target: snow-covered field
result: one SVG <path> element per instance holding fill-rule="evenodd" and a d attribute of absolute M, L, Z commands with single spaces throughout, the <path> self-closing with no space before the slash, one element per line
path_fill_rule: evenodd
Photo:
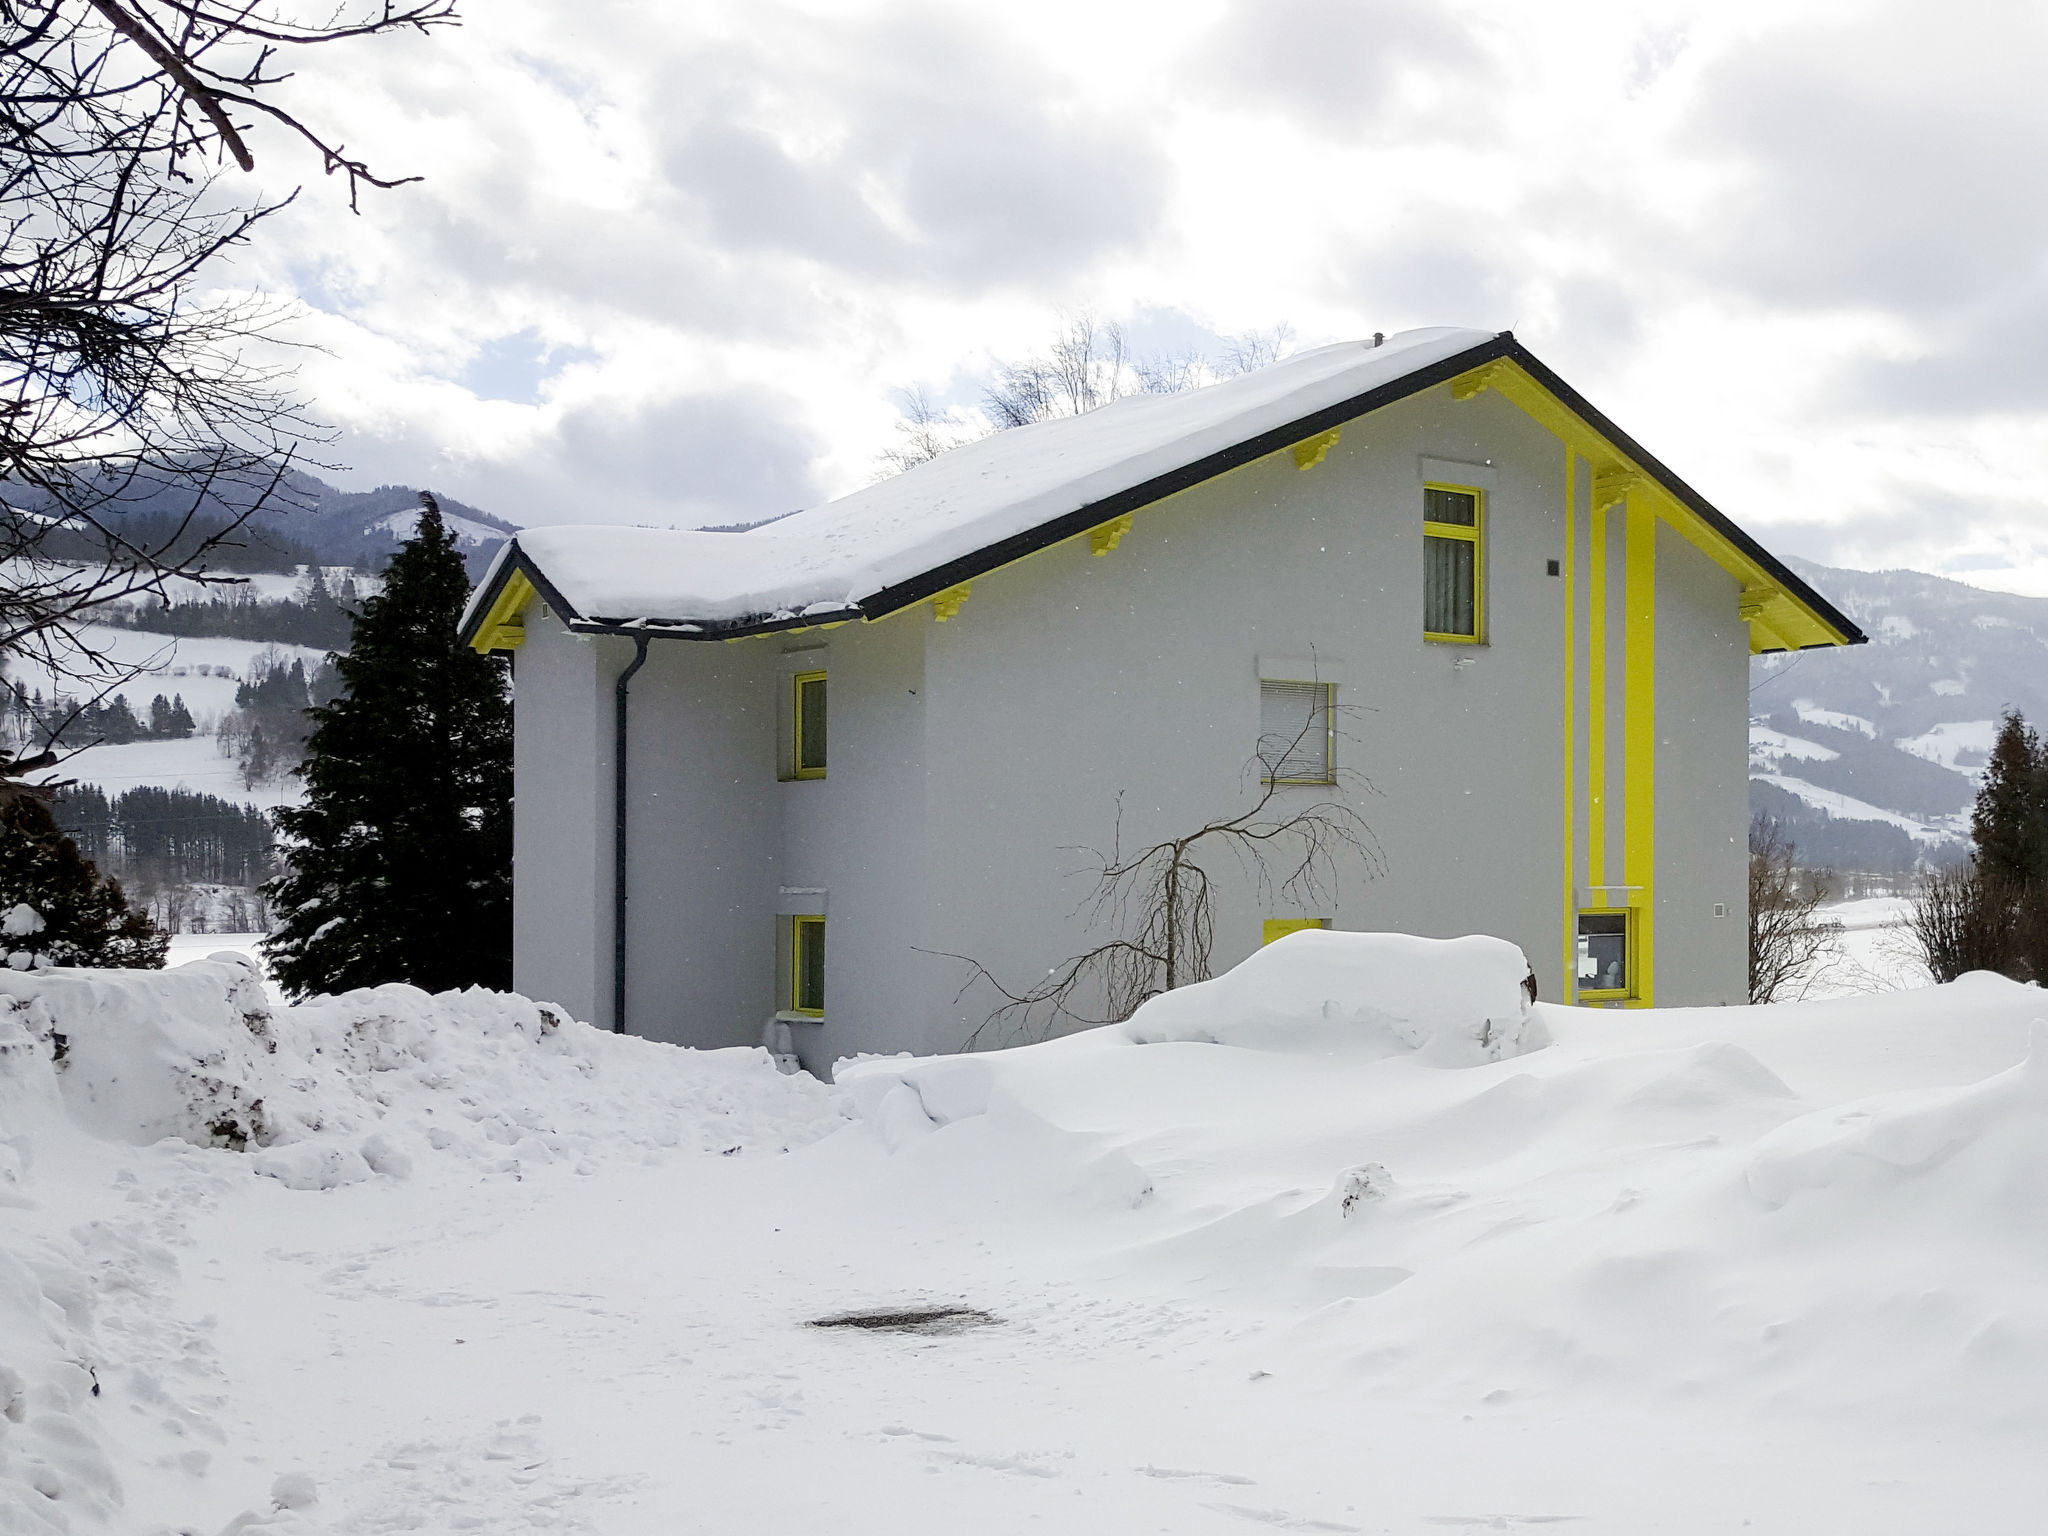
<path fill-rule="evenodd" d="M 2048 1484 L 2048 1034 L 2043 993 L 1982 975 L 1945 987 L 1784 1007 L 1623 1013 L 1526 1006 L 1497 949 L 1364 944 L 1312 932 L 1123 1026 L 982 1057 L 862 1062 L 839 1089 L 776 1074 L 760 1052 L 693 1053 L 595 1033 L 517 999 L 381 990 L 274 1012 L 242 961 L 201 962 L 149 977 L 0 976 L 0 1531 L 649 1533 L 1440 1531 L 2013 1533 L 2037 1531 Z M 914 1333 L 807 1325 L 845 1312 L 940 1304 L 986 1312 Z M 246 1151 L 196 1145 L 208 1128 L 254 1136 Z"/>
<path fill-rule="evenodd" d="M 1838 902 L 1819 909 L 1818 918 L 1842 924 L 1843 931 L 1836 950 L 1821 966 L 1804 995 L 1805 1001 L 1925 987 L 1933 980 L 1904 926 L 1911 902 L 1906 896 L 1881 896 Z"/>

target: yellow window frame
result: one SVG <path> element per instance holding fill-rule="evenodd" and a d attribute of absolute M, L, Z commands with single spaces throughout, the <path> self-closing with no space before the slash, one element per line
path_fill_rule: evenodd
<path fill-rule="evenodd" d="M 1262 948 L 1291 933 L 1308 929 L 1330 929 L 1330 919 L 1322 917 L 1305 918 L 1269 918 L 1264 920 L 1263 927 Z"/>
<path fill-rule="evenodd" d="M 823 951 L 823 938 L 826 919 L 821 914 L 791 917 L 789 935 L 790 941 L 789 1012 L 820 1019 L 825 1016 L 825 987 Z M 818 1006 L 806 1007 L 803 1002 L 806 991 L 805 955 L 807 930 L 817 928 L 820 938 L 819 975 L 817 979 Z"/>
<path fill-rule="evenodd" d="M 1641 928 L 1634 907 L 1581 907 L 1576 910 L 1574 922 L 1573 971 L 1572 982 L 1576 999 L 1582 1002 L 1626 1001 L 1639 997 L 1638 982 L 1639 943 Z M 1618 989 L 1600 989 L 1584 987 L 1577 982 L 1577 957 L 1578 919 L 1588 916 L 1619 916 L 1625 919 L 1625 956 L 1624 965 L 1627 985 Z"/>
<path fill-rule="evenodd" d="M 1488 516 L 1487 495 L 1484 488 L 1439 481 L 1428 481 L 1424 483 L 1425 501 L 1424 537 L 1455 539 L 1473 544 L 1473 633 L 1469 635 L 1425 630 L 1424 641 L 1439 643 L 1476 645 L 1486 643 L 1487 615 L 1487 570 L 1485 532 Z M 1474 501 L 1474 522 L 1471 526 L 1433 521 L 1426 516 L 1427 494 L 1430 489 L 1471 496 Z"/>
<path fill-rule="evenodd" d="M 804 702 L 805 686 L 810 683 L 827 684 L 827 672 L 820 670 L 798 673 L 793 678 L 792 707 L 793 711 L 792 766 L 792 777 L 799 780 L 824 779 L 827 775 L 827 765 L 805 767 L 806 722 Z"/>

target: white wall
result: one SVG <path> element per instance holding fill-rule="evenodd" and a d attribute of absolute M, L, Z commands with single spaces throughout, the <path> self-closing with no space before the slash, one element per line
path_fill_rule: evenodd
<path fill-rule="evenodd" d="M 611 831 L 610 731 L 611 673 L 600 667 L 597 645 L 570 632 L 536 602 L 525 615 L 526 641 L 514 655 L 514 986 L 516 991 L 556 1002 L 580 1019 L 610 1023 Z"/>

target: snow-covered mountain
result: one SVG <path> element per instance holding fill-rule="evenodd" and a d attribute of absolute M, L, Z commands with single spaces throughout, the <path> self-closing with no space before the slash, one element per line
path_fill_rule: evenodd
<path fill-rule="evenodd" d="M 1917 571 L 1845 571 L 1795 559 L 1793 567 L 1867 631 L 1871 642 L 1863 647 L 1757 658 L 1752 665 L 1751 718 L 1752 803 L 1787 822 L 1805 858 L 1842 867 L 1882 870 L 1908 867 L 1915 857 L 1954 852 L 1964 838 L 1978 775 L 2003 711 L 2014 708 L 2033 721 L 2048 723 L 2048 599 L 1989 592 Z"/>

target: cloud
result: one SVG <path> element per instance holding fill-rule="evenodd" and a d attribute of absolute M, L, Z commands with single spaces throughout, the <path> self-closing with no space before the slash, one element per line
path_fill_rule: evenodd
<path fill-rule="evenodd" d="M 1198 74 L 1212 100 L 1222 104 L 1247 105 L 1301 119 L 1324 133 L 1351 138 L 1399 130 L 1404 138 L 1462 138 L 1491 114 L 1492 63 L 1467 30 L 1429 0 L 1234 0 L 1199 54 Z"/>
<path fill-rule="evenodd" d="M 2048 121 L 2039 110 L 2039 62 L 2048 43 L 2048 20 L 2037 6 L 2004 4 L 1946 7 L 1893 5 L 1826 25 L 1794 27 L 1725 57 L 1703 78 L 1697 112 L 1679 142 L 1738 169 L 1738 181 L 1703 219 L 1701 253 L 1710 272 L 1769 302 L 1832 309 L 1866 305 L 1927 322 L 1967 310 L 2041 274 L 2048 206 L 2034 188 L 2048 150 Z"/>
<path fill-rule="evenodd" d="M 1023 279 L 1050 285 L 1109 251 L 1141 243 L 1155 230 L 1163 210 L 1170 165 L 1153 132 L 1137 113 L 1087 99 L 993 34 L 945 11 L 919 11 L 815 27 L 805 47 L 781 35 L 757 50 L 727 45 L 680 61 L 663 87 L 664 97 L 701 101 L 699 112 L 671 126 L 661 164 L 673 189 L 700 213 L 705 234 L 725 249 L 775 251 L 869 277 L 971 289 Z"/>

